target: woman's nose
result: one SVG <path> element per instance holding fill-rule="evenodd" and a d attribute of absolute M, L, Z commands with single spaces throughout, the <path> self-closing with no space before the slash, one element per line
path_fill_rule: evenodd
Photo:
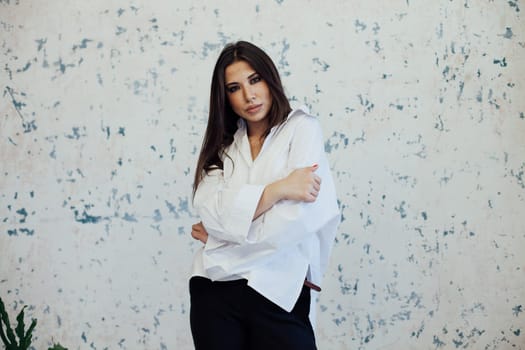
<path fill-rule="evenodd" d="M 243 89 L 244 97 L 246 101 L 247 102 L 248 102 L 254 99 L 255 95 L 253 89 L 250 87 L 244 87 Z"/>

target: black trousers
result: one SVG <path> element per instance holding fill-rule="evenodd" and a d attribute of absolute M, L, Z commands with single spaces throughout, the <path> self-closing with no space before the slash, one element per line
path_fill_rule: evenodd
<path fill-rule="evenodd" d="M 189 284 L 191 301 L 190 320 L 192 334 L 196 350 L 278 350 L 282 349 L 291 350 L 316 350 L 315 340 L 313 330 L 308 317 L 310 306 L 310 288 L 303 287 L 299 299 L 291 312 L 287 312 L 258 293 L 247 285 L 247 280 L 241 280 L 222 282 L 214 282 L 204 277 L 192 277 Z"/>

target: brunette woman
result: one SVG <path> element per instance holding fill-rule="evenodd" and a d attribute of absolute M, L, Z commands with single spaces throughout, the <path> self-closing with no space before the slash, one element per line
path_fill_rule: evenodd
<path fill-rule="evenodd" d="M 202 220 L 192 226 L 192 237 L 205 244 L 195 255 L 190 286 L 191 305 L 190 319 L 193 338 L 196 350 L 277 349 L 316 349 L 313 326 L 315 306 L 311 291 L 318 291 L 340 218 L 334 185 L 325 153 L 320 122 L 303 107 L 292 110 L 273 62 L 265 52 L 251 43 L 242 41 L 226 46 L 218 57 L 212 77 L 208 124 L 196 168 L 194 186 L 194 207 Z"/>

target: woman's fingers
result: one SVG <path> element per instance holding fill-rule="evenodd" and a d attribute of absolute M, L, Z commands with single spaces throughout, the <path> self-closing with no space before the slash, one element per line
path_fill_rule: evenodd
<path fill-rule="evenodd" d="M 321 185 L 322 179 L 318 176 L 316 174 L 316 179 L 315 179 L 317 184 L 320 185 Z"/>
<path fill-rule="evenodd" d="M 305 202 L 313 202 L 316 200 L 320 190 L 321 186 L 321 178 L 313 172 L 317 169 L 318 165 L 314 165 L 308 169 L 309 171 L 309 178 L 307 181 L 307 191 L 306 196 L 304 199 Z"/>
<path fill-rule="evenodd" d="M 200 240 L 201 236 L 201 232 L 199 230 L 193 229 L 192 228 L 191 235 L 192 237 L 197 240 Z"/>
<path fill-rule="evenodd" d="M 315 201 L 319 193 L 321 186 L 321 178 L 314 172 L 318 169 L 318 165 L 313 165 L 313 166 L 295 169 L 284 179 L 286 183 L 286 191 L 285 199 L 295 200 L 307 202 L 311 202 Z"/>
<path fill-rule="evenodd" d="M 198 222 L 198 223 L 192 225 L 192 229 L 199 230 L 204 230 L 204 226 L 203 226 L 202 222 Z"/>
<path fill-rule="evenodd" d="M 202 243 L 206 243 L 208 238 L 208 234 L 201 222 L 194 224 L 192 226 L 191 236 L 195 239 L 201 241 Z"/>

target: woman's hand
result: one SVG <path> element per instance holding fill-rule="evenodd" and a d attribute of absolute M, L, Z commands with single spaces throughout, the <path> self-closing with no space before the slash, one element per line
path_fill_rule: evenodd
<path fill-rule="evenodd" d="M 317 175 L 315 173 L 319 165 L 315 164 L 313 166 L 297 169 L 293 171 L 285 178 L 281 180 L 284 199 L 308 202 L 313 202 L 316 200 L 320 190 L 321 178 Z"/>
<path fill-rule="evenodd" d="M 203 225 L 201 221 L 197 223 L 192 225 L 192 229 L 191 233 L 192 237 L 196 240 L 198 240 L 205 244 L 206 244 L 208 238 L 208 234 Z"/>
<path fill-rule="evenodd" d="M 319 193 L 321 182 L 321 178 L 313 172 L 317 171 L 318 165 L 314 164 L 313 166 L 301 168 L 294 170 L 286 177 L 270 184 L 266 186 L 260 199 L 254 215 L 254 220 L 272 207 L 274 204 L 283 199 L 293 200 L 305 202 L 313 202 L 316 200 Z"/>

